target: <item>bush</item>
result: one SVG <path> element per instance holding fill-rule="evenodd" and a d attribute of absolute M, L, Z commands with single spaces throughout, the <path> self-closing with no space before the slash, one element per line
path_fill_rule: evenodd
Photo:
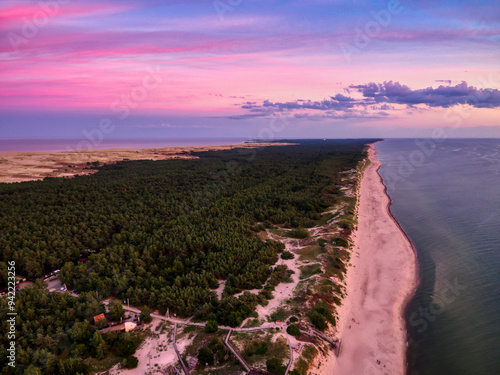
<path fill-rule="evenodd" d="M 337 324 L 336 323 L 335 317 L 332 314 L 328 307 L 325 305 L 319 303 L 314 307 L 313 311 L 314 311 L 322 315 L 333 325 Z"/>
<path fill-rule="evenodd" d="M 262 342 L 254 341 L 246 348 L 245 353 L 246 356 L 250 357 L 254 355 L 263 355 L 267 354 L 268 349 L 268 345 L 269 346 L 267 342 Z"/>
<path fill-rule="evenodd" d="M 311 322 L 315 327 L 321 331 L 324 331 L 328 326 L 324 316 L 318 312 L 315 311 L 309 314 L 309 318 Z"/>
<path fill-rule="evenodd" d="M 227 324 L 231 327 L 239 327 L 241 324 L 243 320 L 240 313 L 234 311 L 230 313 L 227 320 Z"/>
<path fill-rule="evenodd" d="M 310 237 L 310 234 L 307 229 L 301 228 L 299 227 L 288 232 L 287 235 L 288 237 L 300 239 L 306 238 Z"/>
<path fill-rule="evenodd" d="M 290 322 L 293 323 L 298 322 L 299 319 L 295 316 L 293 316 L 290 318 Z"/>
<path fill-rule="evenodd" d="M 146 324 L 150 323 L 152 320 L 151 314 L 151 310 L 146 306 L 142 306 L 144 307 L 141 310 L 140 316 L 140 320 L 144 322 Z"/>
<path fill-rule="evenodd" d="M 325 247 L 325 246 L 327 242 L 325 239 L 321 238 L 317 240 L 318 245 L 322 246 L 320 247 Z"/>
<path fill-rule="evenodd" d="M 214 356 L 212 350 L 208 347 L 202 347 L 198 352 L 198 359 L 201 365 L 206 366 L 204 365 L 208 365 L 210 366 L 214 364 Z"/>
<path fill-rule="evenodd" d="M 339 246 L 341 246 L 347 248 L 349 246 L 348 241 L 343 238 L 339 237 L 335 239 L 336 244 Z"/>
<path fill-rule="evenodd" d="M 281 258 L 285 260 L 290 259 L 294 259 L 294 254 L 288 251 L 285 251 L 281 254 Z"/>
<path fill-rule="evenodd" d="M 293 336 L 299 336 L 301 333 L 299 329 L 299 328 L 292 324 L 290 324 L 287 328 L 287 333 Z"/>
<path fill-rule="evenodd" d="M 137 367 L 139 361 L 138 360 L 135 356 L 129 356 L 122 360 L 122 367 L 126 368 L 127 369 L 133 369 Z"/>
<path fill-rule="evenodd" d="M 287 367 L 282 365 L 280 360 L 276 358 L 272 358 L 266 362 L 267 371 L 275 375 L 284 375 Z"/>
<path fill-rule="evenodd" d="M 132 356 L 135 352 L 137 347 L 133 340 L 127 335 L 129 334 L 122 334 L 117 337 L 117 339 L 115 343 L 115 351 L 118 356 L 123 357 L 127 357 Z"/>
<path fill-rule="evenodd" d="M 218 330 L 218 326 L 217 321 L 213 320 L 211 320 L 207 322 L 205 326 L 205 332 L 208 333 L 213 333 L 217 331 Z"/>

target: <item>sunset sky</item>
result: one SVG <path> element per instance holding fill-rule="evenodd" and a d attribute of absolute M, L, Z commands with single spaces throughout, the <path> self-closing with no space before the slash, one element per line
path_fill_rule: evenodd
<path fill-rule="evenodd" d="M 316 0 L 277 1 L 243 0 L 136 0 L 93 0 L 87 1 L 67 0 L 17 1 L 1 0 L 0 8 L 0 138 L 26 137 L 73 138 L 103 128 L 111 138 L 241 137 L 245 138 L 342 137 L 429 137 L 435 128 L 447 128 L 452 136 L 500 136 L 500 7 L 498 1 L 395 0 L 385 1 L 352 0 L 338 1 Z"/>

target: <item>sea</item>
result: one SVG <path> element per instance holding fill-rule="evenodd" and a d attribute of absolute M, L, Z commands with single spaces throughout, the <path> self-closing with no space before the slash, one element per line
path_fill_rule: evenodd
<path fill-rule="evenodd" d="M 84 150 L 99 149 L 134 148 L 142 149 L 147 148 L 177 147 L 204 146 L 239 144 L 248 141 L 248 139 L 238 138 L 177 138 L 163 139 L 159 138 L 153 139 L 113 139 L 104 137 L 101 139 L 96 138 L 66 139 L 0 139 L 0 152 L 20 152 L 24 151 L 39 152 L 60 152 Z"/>
<path fill-rule="evenodd" d="M 415 140 L 403 139 L 389 139 L 375 144 L 382 165 L 379 171 L 392 201 L 390 208 L 392 213 L 412 242 L 416 250 L 420 283 L 405 312 L 408 336 L 408 375 L 500 375 L 500 139 L 448 139 L 440 138 Z"/>

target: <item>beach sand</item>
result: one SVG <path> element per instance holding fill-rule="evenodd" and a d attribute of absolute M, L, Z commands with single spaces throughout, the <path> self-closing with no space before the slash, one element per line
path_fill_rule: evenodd
<path fill-rule="evenodd" d="M 120 149 L 88 150 L 61 152 L 12 152 L 0 153 L 0 182 L 8 183 L 42 179 L 46 177 L 71 177 L 75 175 L 83 175 L 97 172 L 92 169 L 87 169 L 87 162 L 111 163 L 126 160 L 143 160 L 188 159 L 198 158 L 190 153 L 195 152 L 225 150 L 236 148 L 254 148 L 268 146 L 288 145 L 290 143 L 275 143 L 244 143 L 235 145 L 174 147 L 139 149 Z"/>
<path fill-rule="evenodd" d="M 339 317 L 337 337 L 342 339 L 341 351 L 338 359 L 332 355 L 322 369 L 321 373 L 343 375 L 406 374 L 406 332 L 403 311 L 417 284 L 416 259 L 414 249 L 404 233 L 388 211 L 390 201 L 378 172 L 380 164 L 376 157 L 376 150 L 372 144 L 369 151 L 370 165 L 366 168 L 361 184 L 358 211 L 358 228 L 354 237 L 354 246 L 350 266 L 347 272 L 347 295 L 338 311 Z"/>

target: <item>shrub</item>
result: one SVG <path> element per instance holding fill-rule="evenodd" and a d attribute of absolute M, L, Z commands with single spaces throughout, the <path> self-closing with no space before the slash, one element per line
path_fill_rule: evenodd
<path fill-rule="evenodd" d="M 272 358 L 272 359 L 267 360 L 266 364 L 267 370 L 271 373 L 275 375 L 284 375 L 285 371 L 286 371 L 286 367 L 282 365 L 280 360 L 276 358 Z"/>
<path fill-rule="evenodd" d="M 122 366 L 127 369 L 133 369 L 137 367 L 139 361 L 138 360 L 135 356 L 129 356 L 122 360 Z"/>
<path fill-rule="evenodd" d="M 117 355 L 123 357 L 127 357 L 131 356 L 135 353 L 137 346 L 132 339 L 128 334 L 122 334 L 117 337 L 117 339 L 115 343 L 115 351 Z"/>
<path fill-rule="evenodd" d="M 198 352 L 198 359 L 200 363 L 200 364 L 205 365 L 210 365 L 210 366 L 214 364 L 214 356 L 212 350 L 208 347 L 202 347 Z"/>
<path fill-rule="evenodd" d="M 293 316 L 290 318 L 290 322 L 293 323 L 297 322 L 298 320 L 299 319 L 295 316 Z"/>
<path fill-rule="evenodd" d="M 147 324 L 151 322 L 152 320 L 151 314 L 151 310 L 146 306 L 143 306 L 141 310 L 140 316 L 140 320 Z"/>
<path fill-rule="evenodd" d="M 208 333 L 213 333 L 217 331 L 218 330 L 218 326 L 217 321 L 213 320 L 211 320 L 207 322 L 205 326 L 205 332 Z"/>
<path fill-rule="evenodd" d="M 287 235 L 288 237 L 300 239 L 306 238 L 310 237 L 310 234 L 307 229 L 306 229 L 299 227 L 288 232 Z"/>
<path fill-rule="evenodd" d="M 320 247 L 325 247 L 325 246 L 327 242 L 325 239 L 321 238 L 317 240 L 318 245 L 322 246 Z"/>
<path fill-rule="evenodd" d="M 294 259 L 294 254 L 288 251 L 285 251 L 281 254 L 281 258 L 285 260 L 290 259 Z"/>
<path fill-rule="evenodd" d="M 349 246 L 348 241 L 343 238 L 339 237 L 335 239 L 336 244 L 339 246 L 341 246 L 347 248 Z"/>
<path fill-rule="evenodd" d="M 314 311 L 309 314 L 309 318 L 311 322 L 315 327 L 321 331 L 324 331 L 328 326 L 324 316 L 318 312 Z"/>
<path fill-rule="evenodd" d="M 291 324 L 287 327 L 287 333 L 293 336 L 299 336 L 301 333 L 299 329 L 295 325 Z"/>

